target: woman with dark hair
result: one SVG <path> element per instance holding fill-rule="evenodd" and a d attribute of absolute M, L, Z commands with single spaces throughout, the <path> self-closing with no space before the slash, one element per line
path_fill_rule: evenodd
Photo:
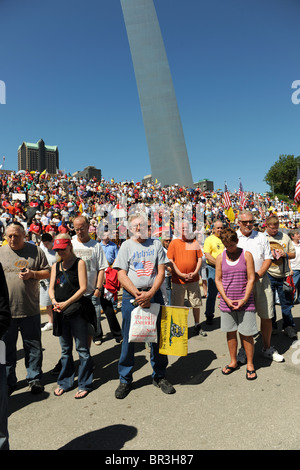
<path fill-rule="evenodd" d="M 223 368 L 222 373 L 227 376 L 239 368 L 237 361 L 237 332 L 239 332 L 243 339 L 247 360 L 247 364 L 246 379 L 253 380 L 257 378 L 253 363 L 254 346 L 253 335 L 257 333 L 255 308 L 252 290 L 253 290 L 255 280 L 254 261 L 251 253 L 242 249 L 237 247 L 238 239 L 236 232 L 230 228 L 226 228 L 221 234 L 221 239 L 225 247 L 224 252 L 217 257 L 216 264 L 216 276 L 215 280 L 217 288 L 221 296 L 220 304 L 221 316 L 221 329 L 227 333 L 227 341 L 231 362 Z"/>

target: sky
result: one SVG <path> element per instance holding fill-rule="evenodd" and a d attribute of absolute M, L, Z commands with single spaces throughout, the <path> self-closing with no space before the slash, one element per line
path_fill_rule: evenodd
<path fill-rule="evenodd" d="M 36 143 L 41 137 L 47 145 L 57 145 L 59 150 L 60 169 L 73 173 L 90 165 L 100 168 L 104 179 L 119 181 L 131 180 L 138 182 L 151 172 L 148 150 L 134 73 L 120 0 L 0 0 L 0 97 L 0 129 L 0 164 L 5 155 L 4 169 L 18 170 L 17 150 L 23 141 Z M 206 179 L 214 181 L 214 188 L 223 190 L 225 181 L 229 191 L 238 190 L 240 180 L 245 191 L 265 192 L 271 189 L 264 181 L 265 174 L 281 155 L 300 156 L 300 99 L 300 90 L 292 88 L 292 83 L 300 79 L 300 35 L 299 28 L 300 0 L 154 0 L 173 81 L 194 182 Z"/>

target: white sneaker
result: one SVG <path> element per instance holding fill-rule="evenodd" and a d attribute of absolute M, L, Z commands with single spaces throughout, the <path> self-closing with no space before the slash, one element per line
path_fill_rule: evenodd
<path fill-rule="evenodd" d="M 246 354 L 244 348 L 240 348 L 238 353 L 237 356 L 237 362 L 239 362 L 241 364 L 245 364 L 247 363 L 247 359 Z"/>
<path fill-rule="evenodd" d="M 271 347 L 265 350 L 263 348 L 262 352 L 264 356 L 276 362 L 284 362 L 284 357 L 278 353 L 278 351 L 274 348 L 276 347 L 271 346 Z"/>
<path fill-rule="evenodd" d="M 48 331 L 53 330 L 53 324 L 49 322 L 42 328 L 41 327 L 41 331 Z"/>

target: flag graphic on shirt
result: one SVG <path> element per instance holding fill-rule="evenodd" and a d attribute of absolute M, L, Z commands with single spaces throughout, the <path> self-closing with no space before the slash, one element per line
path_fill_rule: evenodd
<path fill-rule="evenodd" d="M 300 203 L 300 171 L 298 167 L 297 169 L 297 178 L 295 192 L 294 200 L 296 203 Z"/>
<path fill-rule="evenodd" d="M 155 273 L 155 268 L 154 264 L 150 261 L 143 261 L 139 262 L 135 262 L 134 264 L 134 267 L 136 271 L 136 275 L 139 277 L 144 276 L 150 277 L 151 275 Z"/>

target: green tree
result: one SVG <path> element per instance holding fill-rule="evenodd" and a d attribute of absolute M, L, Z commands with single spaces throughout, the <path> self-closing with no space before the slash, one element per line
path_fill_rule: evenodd
<path fill-rule="evenodd" d="M 296 157 L 293 155 L 280 155 L 278 160 L 274 163 L 265 176 L 264 181 L 269 185 L 271 189 L 274 194 L 283 194 L 293 199 L 295 190 L 297 175 L 297 168 L 300 167 L 300 156 Z"/>

